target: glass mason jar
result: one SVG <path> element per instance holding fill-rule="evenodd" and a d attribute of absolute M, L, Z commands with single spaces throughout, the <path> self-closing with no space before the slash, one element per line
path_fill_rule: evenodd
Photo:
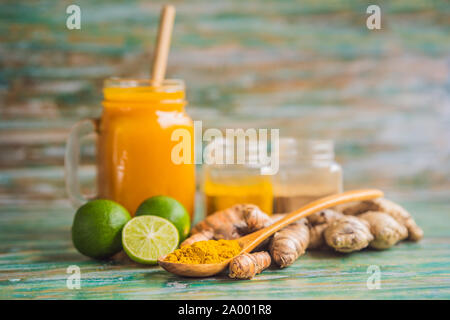
<path fill-rule="evenodd" d="M 193 122 L 185 112 L 185 86 L 182 80 L 165 80 L 157 85 L 150 80 L 120 79 L 112 78 L 105 81 L 103 90 L 104 98 L 101 119 L 80 121 L 72 128 L 66 148 L 66 184 L 69 195 L 74 205 L 80 205 L 87 201 L 87 197 L 81 194 L 77 174 L 80 138 L 93 131 L 97 134 L 97 172 L 98 198 L 111 199 L 123 205 L 133 215 L 141 202 L 151 196 L 162 195 L 170 196 L 181 202 L 192 216 L 194 212 L 195 180 Z M 186 134 L 187 150 L 183 150 L 184 162 L 174 158 L 173 151 L 178 142 L 179 135 L 174 136 L 174 130 L 183 129 Z"/>
<path fill-rule="evenodd" d="M 206 215 L 228 208 L 236 204 L 252 204 L 257 205 L 260 209 L 268 214 L 272 214 L 273 200 L 271 176 L 267 175 L 262 175 L 260 170 L 264 167 L 258 163 L 258 158 L 257 145 L 249 144 L 235 144 L 233 140 L 216 138 L 204 148 L 207 155 L 212 150 L 222 149 L 223 160 L 220 156 L 218 161 L 208 160 L 203 166 L 203 173 L 202 190 L 204 195 L 204 199 Z M 238 150 L 241 146 L 245 159 L 239 160 Z"/>
<path fill-rule="evenodd" d="M 273 213 L 286 213 L 297 209 L 310 202 L 322 197 L 333 194 L 342 192 L 343 186 L 343 176 L 341 166 L 334 160 L 334 145 L 332 141 L 328 140 L 299 140 L 290 137 L 286 138 L 280 138 L 279 145 L 279 170 L 277 174 L 273 176 L 274 207 Z"/>

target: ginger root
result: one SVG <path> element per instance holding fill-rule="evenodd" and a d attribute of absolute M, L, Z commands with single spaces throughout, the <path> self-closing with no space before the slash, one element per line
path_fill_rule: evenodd
<path fill-rule="evenodd" d="M 369 223 L 370 230 L 374 238 L 370 243 L 370 247 L 377 249 L 386 249 L 391 247 L 408 236 L 408 231 L 406 227 L 399 223 L 393 218 L 389 215 L 385 213 L 376 211 L 368 211 L 358 216 L 358 218 L 365 220 Z"/>
<path fill-rule="evenodd" d="M 370 231 L 368 222 L 353 216 L 345 216 L 340 219 L 331 222 L 327 229 L 325 230 L 324 235 L 326 243 L 337 251 L 346 253 L 360 250 L 368 246 L 369 244 L 374 238 Z"/>
<path fill-rule="evenodd" d="M 255 275 L 260 273 L 271 265 L 271 258 L 268 252 L 262 251 L 263 252 L 249 253 L 244 253 L 236 257 L 230 262 L 229 267 L 229 272 L 228 276 L 231 278 L 242 279 L 252 279 Z"/>
<path fill-rule="evenodd" d="M 196 240 L 194 236 L 199 233 L 204 233 L 205 236 L 213 235 L 213 239 L 235 239 L 247 234 L 258 230 L 271 224 L 272 222 L 269 216 L 260 210 L 257 206 L 249 204 L 239 204 L 227 209 L 219 211 L 213 214 L 208 216 L 202 221 L 195 225 L 191 232 L 192 236 L 184 241 L 192 244 Z"/>
<path fill-rule="evenodd" d="M 304 254 L 309 243 L 310 236 L 308 224 L 306 219 L 301 219 L 287 226 L 274 234 L 269 246 L 270 253 L 275 263 L 281 268 L 289 266 L 300 256 Z"/>
<path fill-rule="evenodd" d="M 293 223 L 277 232 L 269 239 L 258 246 L 257 250 L 266 250 L 270 252 L 245 253 L 233 259 L 229 266 L 229 276 L 238 279 L 248 279 L 263 271 L 270 265 L 272 260 L 281 268 L 289 266 L 300 256 L 304 254 L 306 249 L 317 249 L 329 246 L 339 252 L 351 252 L 363 249 L 369 246 L 375 249 L 386 249 L 405 239 L 417 241 L 423 237 L 423 232 L 417 225 L 409 213 L 400 206 L 384 198 L 372 200 L 355 202 L 338 206 L 333 209 L 327 209 L 316 213 L 306 218 Z M 192 229 L 192 235 L 181 244 L 182 248 L 187 245 L 191 245 L 199 241 L 225 239 L 230 240 L 235 239 L 268 226 L 283 217 L 284 214 L 269 216 L 260 210 L 257 206 L 249 204 L 239 204 L 224 210 L 219 211 L 207 217 Z"/>
<path fill-rule="evenodd" d="M 343 214 L 339 212 L 329 209 L 327 209 L 322 211 L 315 213 L 307 217 L 309 224 L 310 228 L 309 232 L 310 234 L 310 238 L 309 242 L 308 249 L 319 249 L 325 245 L 325 241 L 323 236 L 324 232 L 328 227 L 331 222 L 343 217 Z"/>
<path fill-rule="evenodd" d="M 408 239 L 412 241 L 418 241 L 423 238 L 423 230 L 419 227 L 411 216 L 409 212 L 399 205 L 387 199 L 383 198 L 379 198 L 377 199 L 369 200 L 344 204 L 340 205 L 335 208 L 336 210 L 341 212 L 346 215 L 359 215 L 365 212 L 370 211 L 376 211 L 383 212 L 389 215 L 399 223 L 407 228 L 408 232 Z"/>

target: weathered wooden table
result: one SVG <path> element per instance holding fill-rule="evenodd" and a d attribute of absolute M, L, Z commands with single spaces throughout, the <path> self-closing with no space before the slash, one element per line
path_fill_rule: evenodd
<path fill-rule="evenodd" d="M 76 2 L 81 8 L 81 30 L 67 30 L 65 9 L 72 2 L 40 0 L 30 2 L 4 1 L 0 2 L 0 298 L 45 298 L 50 299 L 115 298 L 119 299 L 270 298 L 283 299 L 306 298 L 352 298 L 401 299 L 450 298 L 450 62 L 449 1 L 405 0 L 380 1 L 382 30 L 366 29 L 366 7 L 374 1 L 349 0 L 341 1 L 317 0 L 287 1 L 196 0 L 177 3 L 177 15 L 167 77 L 184 79 L 187 83 L 188 111 L 195 120 L 202 120 L 205 127 L 259 127 L 280 128 L 282 135 L 294 135 L 306 138 L 329 138 L 336 142 L 337 159 L 344 167 L 345 189 L 368 187 L 378 188 L 411 211 L 425 232 L 425 239 L 418 243 L 403 243 L 387 251 L 368 251 L 347 255 L 312 251 L 285 270 L 268 270 L 252 281 L 233 281 L 224 276 L 205 279 L 185 279 L 176 277 L 156 267 L 138 266 L 124 259 L 100 263 L 83 257 L 71 246 L 70 229 L 74 211 L 68 203 L 64 188 L 63 157 L 68 128 L 82 118 L 99 116 L 102 79 L 112 76 L 148 77 L 151 50 L 162 0 L 97 1 L 81 0 Z M 94 151 L 87 146 L 81 172 L 83 186 L 92 186 Z M 82 288 L 70 290 L 66 285 L 70 265 L 80 266 Z M 372 290 L 367 288 L 368 266 L 377 265 L 381 272 L 381 288 Z"/>
<path fill-rule="evenodd" d="M 202 279 L 181 278 L 168 273 L 158 266 L 152 267 L 136 265 L 122 255 L 111 261 L 99 262 L 83 257 L 72 246 L 70 238 L 70 228 L 73 210 L 65 206 L 4 208 L 0 214 L 0 298 L 67 299 L 284 299 L 355 299 L 401 299 L 450 298 L 450 225 L 448 217 L 450 206 L 448 199 L 423 199 L 401 203 L 414 212 L 418 222 L 425 229 L 426 238 L 418 243 L 403 243 L 386 251 L 365 251 L 348 255 L 326 252 L 309 252 L 290 267 L 282 270 L 270 269 L 250 281 L 231 280 L 224 275 Z M 81 273 L 81 289 L 67 288 L 68 266 L 79 266 Z M 369 278 L 375 269 L 367 270 L 371 266 L 377 266 L 380 271 L 380 288 L 375 290 Z"/>

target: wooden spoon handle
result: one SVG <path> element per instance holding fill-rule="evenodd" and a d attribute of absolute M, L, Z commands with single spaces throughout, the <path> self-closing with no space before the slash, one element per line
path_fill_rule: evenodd
<path fill-rule="evenodd" d="M 271 225 L 265 228 L 250 234 L 239 239 L 243 248 L 243 252 L 250 252 L 261 242 L 279 230 L 299 219 L 306 217 L 316 212 L 344 203 L 356 201 L 368 200 L 381 197 L 383 196 L 383 192 L 376 189 L 364 189 L 358 190 L 349 191 L 321 198 L 306 205 L 288 214 L 282 219 Z"/>

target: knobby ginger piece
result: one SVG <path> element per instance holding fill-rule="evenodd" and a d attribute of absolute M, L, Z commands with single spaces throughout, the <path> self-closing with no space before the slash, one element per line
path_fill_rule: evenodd
<path fill-rule="evenodd" d="M 248 253 L 244 253 L 236 257 L 230 262 L 229 267 L 229 277 L 239 279 L 252 279 L 255 275 L 260 273 L 271 265 L 271 258 L 268 252 L 262 251 L 264 252 Z"/>
<path fill-rule="evenodd" d="M 350 202 L 338 205 L 333 208 L 335 210 L 345 215 L 350 215 L 355 216 L 371 210 L 376 211 L 372 209 L 374 205 L 372 201 L 370 200 L 368 201 L 362 201 Z"/>
<path fill-rule="evenodd" d="M 375 211 L 369 211 L 357 216 L 362 219 L 368 222 L 370 227 L 370 230 L 375 239 L 370 242 L 370 247 L 377 249 L 386 249 L 391 247 L 408 236 L 408 232 L 407 228 L 398 222 L 396 220 L 386 213 Z"/>
<path fill-rule="evenodd" d="M 339 205 L 335 209 L 341 212 L 346 215 L 358 215 L 368 211 L 380 211 L 385 213 L 389 215 L 393 218 L 398 222 L 406 227 L 408 231 L 408 239 L 412 241 L 418 241 L 423 238 L 423 230 L 419 227 L 411 216 L 409 212 L 399 205 L 387 199 L 383 198 L 377 198 L 377 199 L 355 202 Z"/>
<path fill-rule="evenodd" d="M 309 231 L 310 235 L 310 239 L 308 247 L 308 249 L 318 249 L 323 248 L 325 244 L 324 233 L 328 226 L 328 224 L 320 224 L 313 227 L 310 227 Z"/>
<path fill-rule="evenodd" d="M 326 243 L 337 251 L 346 253 L 360 250 L 368 246 L 369 244 L 374 238 L 370 231 L 368 222 L 353 216 L 345 216 L 340 219 L 332 222 L 324 232 L 324 236 Z"/>
<path fill-rule="evenodd" d="M 270 216 L 260 210 L 259 207 L 252 205 L 245 205 L 243 209 L 243 216 L 247 226 L 247 230 L 240 231 L 246 234 L 256 231 L 271 225 L 273 221 Z"/>
<path fill-rule="evenodd" d="M 343 214 L 337 211 L 328 209 L 315 213 L 307 217 L 309 224 L 309 228 L 310 238 L 309 242 L 308 249 L 318 249 L 324 246 L 325 244 L 324 236 L 323 235 L 325 230 L 331 222 L 343 217 Z"/>
<path fill-rule="evenodd" d="M 193 235 L 207 231 L 213 234 L 213 238 L 217 240 L 220 239 L 235 239 L 247 234 L 258 230 L 271 224 L 271 220 L 269 216 L 260 210 L 257 206 L 249 204 L 239 204 L 232 207 L 217 212 L 211 215 L 207 216 L 204 220 L 200 222 L 192 229 L 191 234 Z"/>
<path fill-rule="evenodd" d="M 308 246 L 310 237 L 308 224 L 306 219 L 301 219 L 287 226 L 274 234 L 269 247 L 271 255 L 275 263 L 281 268 L 289 266 L 300 256 L 304 254 L 306 249 Z"/>

